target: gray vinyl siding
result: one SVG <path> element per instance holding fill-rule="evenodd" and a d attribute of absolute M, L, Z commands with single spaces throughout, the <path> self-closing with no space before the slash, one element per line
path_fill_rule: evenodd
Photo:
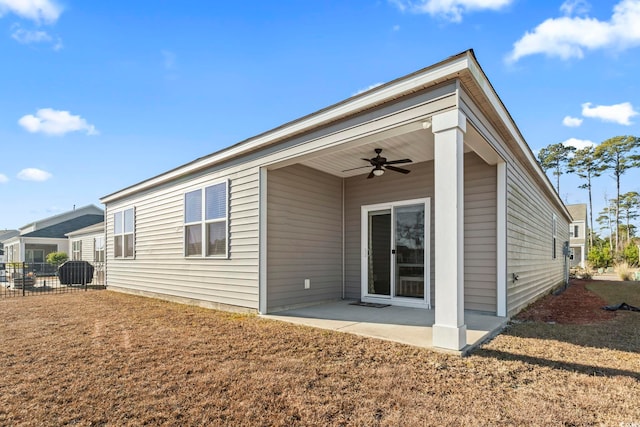
<path fill-rule="evenodd" d="M 259 169 L 255 167 L 244 167 L 225 171 L 205 173 L 107 204 L 106 219 L 107 234 L 106 249 L 108 286 L 138 292 L 164 295 L 248 308 L 258 310 L 259 243 Z M 229 226 L 228 259 L 184 257 L 184 193 L 216 183 L 229 178 L 229 203 L 228 216 Z M 135 208 L 135 259 L 114 258 L 113 238 L 114 234 L 113 213 L 128 208 Z"/>
<path fill-rule="evenodd" d="M 507 289 L 508 313 L 515 313 L 541 295 L 562 283 L 563 277 L 564 259 L 562 253 L 562 243 L 568 240 L 568 221 L 555 209 L 543 195 L 539 188 L 533 185 L 525 172 L 514 163 L 507 167 Z M 557 218 L 556 258 L 553 260 L 552 225 L 554 213 Z M 513 281 L 514 274 L 519 278 Z"/>
<path fill-rule="evenodd" d="M 534 177 L 533 166 L 525 167 L 526 162 L 513 140 L 503 141 L 499 131 L 480 112 L 467 95 L 461 92 L 460 106 L 478 131 L 493 147 L 506 162 L 506 218 L 507 296 L 507 315 L 513 315 L 539 297 L 562 283 L 563 277 L 564 260 L 562 254 L 562 243 L 569 240 L 568 231 L 569 221 L 558 204 L 554 202 L 552 194 L 545 190 L 546 185 Z M 557 217 L 557 229 L 556 258 L 552 259 L 552 220 L 554 213 Z M 516 274 L 518 279 L 514 280 Z"/>
<path fill-rule="evenodd" d="M 496 310 L 496 167 L 485 164 L 475 153 L 467 153 L 464 158 L 465 172 L 465 309 L 492 312 Z M 434 165 L 432 161 L 406 166 L 412 172 L 406 176 L 390 172 L 380 177 L 368 180 L 365 175 L 345 179 L 345 200 L 346 298 L 359 299 L 361 295 L 361 206 L 381 203 L 431 197 L 431 243 L 430 247 L 431 271 L 431 301 L 434 305 L 435 290 L 434 207 L 437 202 L 433 197 Z"/>
<path fill-rule="evenodd" d="M 490 312 L 496 313 L 497 279 L 497 251 L 496 228 L 497 172 L 495 166 L 486 165 L 476 154 L 465 154 L 464 173 L 464 274 L 465 280 L 464 291 L 465 309 Z"/>
<path fill-rule="evenodd" d="M 268 311 L 299 305 L 341 298 L 342 278 L 342 180 L 338 178 L 301 165 L 295 165 L 268 172 L 267 185 L 267 293 Z M 304 279 L 310 279 L 310 289 L 304 289 Z"/>

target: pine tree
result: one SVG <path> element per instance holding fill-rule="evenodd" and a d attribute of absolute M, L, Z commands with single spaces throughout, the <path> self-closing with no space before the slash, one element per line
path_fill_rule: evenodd
<path fill-rule="evenodd" d="M 556 190 L 559 196 L 560 192 L 560 176 L 564 173 L 563 168 L 568 162 L 570 153 L 576 150 L 574 147 L 562 145 L 563 143 L 555 143 L 541 149 L 538 154 L 538 162 L 546 173 L 549 169 L 553 169 L 553 173 L 556 177 Z"/>
<path fill-rule="evenodd" d="M 568 163 L 568 173 L 574 173 L 580 178 L 586 181 L 586 182 L 578 187 L 582 189 L 587 189 L 589 201 L 589 246 L 593 247 L 593 229 L 594 231 L 593 216 L 592 189 L 592 179 L 600 176 L 603 170 L 603 168 L 598 159 L 594 154 L 595 148 L 591 146 L 576 151 Z"/>
<path fill-rule="evenodd" d="M 620 184 L 622 175 L 629 169 L 640 166 L 640 155 L 636 153 L 640 145 L 640 138 L 633 136 L 618 136 L 606 140 L 596 147 L 594 153 L 603 166 L 607 170 L 611 170 L 616 181 L 616 206 L 615 229 L 618 230 L 620 225 Z M 616 231 L 615 251 L 619 251 L 620 242 L 618 234 Z"/>

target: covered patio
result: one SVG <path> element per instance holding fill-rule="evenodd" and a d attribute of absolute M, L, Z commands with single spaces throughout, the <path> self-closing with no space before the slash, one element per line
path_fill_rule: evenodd
<path fill-rule="evenodd" d="M 278 312 L 261 316 L 265 318 L 324 329 L 348 333 L 374 338 L 397 342 L 409 345 L 457 354 L 464 355 L 497 334 L 506 326 L 508 318 L 470 311 L 464 311 L 464 321 L 466 325 L 466 346 L 460 350 L 445 349 L 433 346 L 433 326 L 435 322 L 435 314 L 434 310 L 396 306 L 375 307 L 369 306 L 353 305 L 354 301 L 342 300 Z"/>

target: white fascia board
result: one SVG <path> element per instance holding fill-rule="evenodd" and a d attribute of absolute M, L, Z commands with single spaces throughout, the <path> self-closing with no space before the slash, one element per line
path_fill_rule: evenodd
<path fill-rule="evenodd" d="M 65 236 L 72 237 L 83 235 L 98 234 L 104 231 L 105 226 L 105 222 L 101 222 L 83 228 L 66 233 Z"/>
<path fill-rule="evenodd" d="M 439 64 L 375 88 L 361 95 L 355 96 L 332 106 L 242 142 L 216 153 L 194 161 L 172 170 L 101 198 L 100 202 L 105 204 L 153 187 L 191 173 L 234 158 L 246 153 L 254 151 L 262 147 L 285 139 L 339 119 L 369 109 L 445 79 L 449 78 L 469 67 L 469 51 L 464 54 L 447 60 Z"/>
<path fill-rule="evenodd" d="M 556 192 L 545 173 L 541 169 L 530 148 L 523 138 L 505 107 L 495 92 L 492 86 L 477 62 L 474 60 L 469 62 L 468 67 L 471 74 L 487 99 L 489 100 L 498 114 L 501 120 L 506 126 L 528 161 L 531 165 L 554 198 L 567 218 L 572 218 L 568 210 Z"/>

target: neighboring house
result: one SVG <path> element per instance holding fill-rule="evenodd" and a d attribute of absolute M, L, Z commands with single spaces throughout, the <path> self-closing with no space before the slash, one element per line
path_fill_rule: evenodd
<path fill-rule="evenodd" d="M 470 50 L 363 93 L 232 146 L 106 196 L 101 200 L 106 206 L 107 286 L 114 289 L 222 308 L 246 309 L 265 313 L 342 298 L 434 309 L 433 346 L 458 350 L 466 346 L 465 309 L 508 317 L 564 281 L 565 263 L 562 248 L 568 237 L 570 216 Z M 388 161 L 411 158 L 411 162 L 374 167 L 377 148 Z M 394 172 L 393 167 L 409 170 L 409 174 Z"/>
<path fill-rule="evenodd" d="M 19 230 L 0 230 L 0 253 L 1 251 L 3 255 L 4 253 L 4 241 L 9 239 L 19 234 Z M 4 262 L 4 260 L 0 260 L 0 263 Z"/>
<path fill-rule="evenodd" d="M 17 230 L 0 230 L 0 282 L 6 281 L 5 277 L 6 259 L 3 241 L 12 237 L 16 236 L 20 232 Z"/>
<path fill-rule="evenodd" d="M 573 219 L 569 227 L 571 259 L 571 267 L 585 267 L 588 228 L 587 227 L 587 204 L 575 204 L 566 206 Z"/>
<path fill-rule="evenodd" d="M 94 268 L 93 279 L 92 283 L 104 285 L 105 243 L 105 226 L 104 221 L 83 228 L 79 229 L 66 234 L 69 240 L 69 259 L 76 261 L 88 261 Z"/>
<path fill-rule="evenodd" d="M 104 211 L 92 204 L 84 207 L 33 222 L 24 226 L 19 229 L 19 234 L 4 241 L 6 262 L 13 262 L 44 263 L 48 254 L 54 252 L 64 252 L 69 254 L 69 239 L 65 234 L 104 221 Z"/>
<path fill-rule="evenodd" d="M 68 255 L 70 260 L 81 260 L 88 261 L 92 263 L 104 263 L 105 244 L 104 221 L 97 223 L 65 234 L 69 240 L 69 245 L 70 251 Z"/>

